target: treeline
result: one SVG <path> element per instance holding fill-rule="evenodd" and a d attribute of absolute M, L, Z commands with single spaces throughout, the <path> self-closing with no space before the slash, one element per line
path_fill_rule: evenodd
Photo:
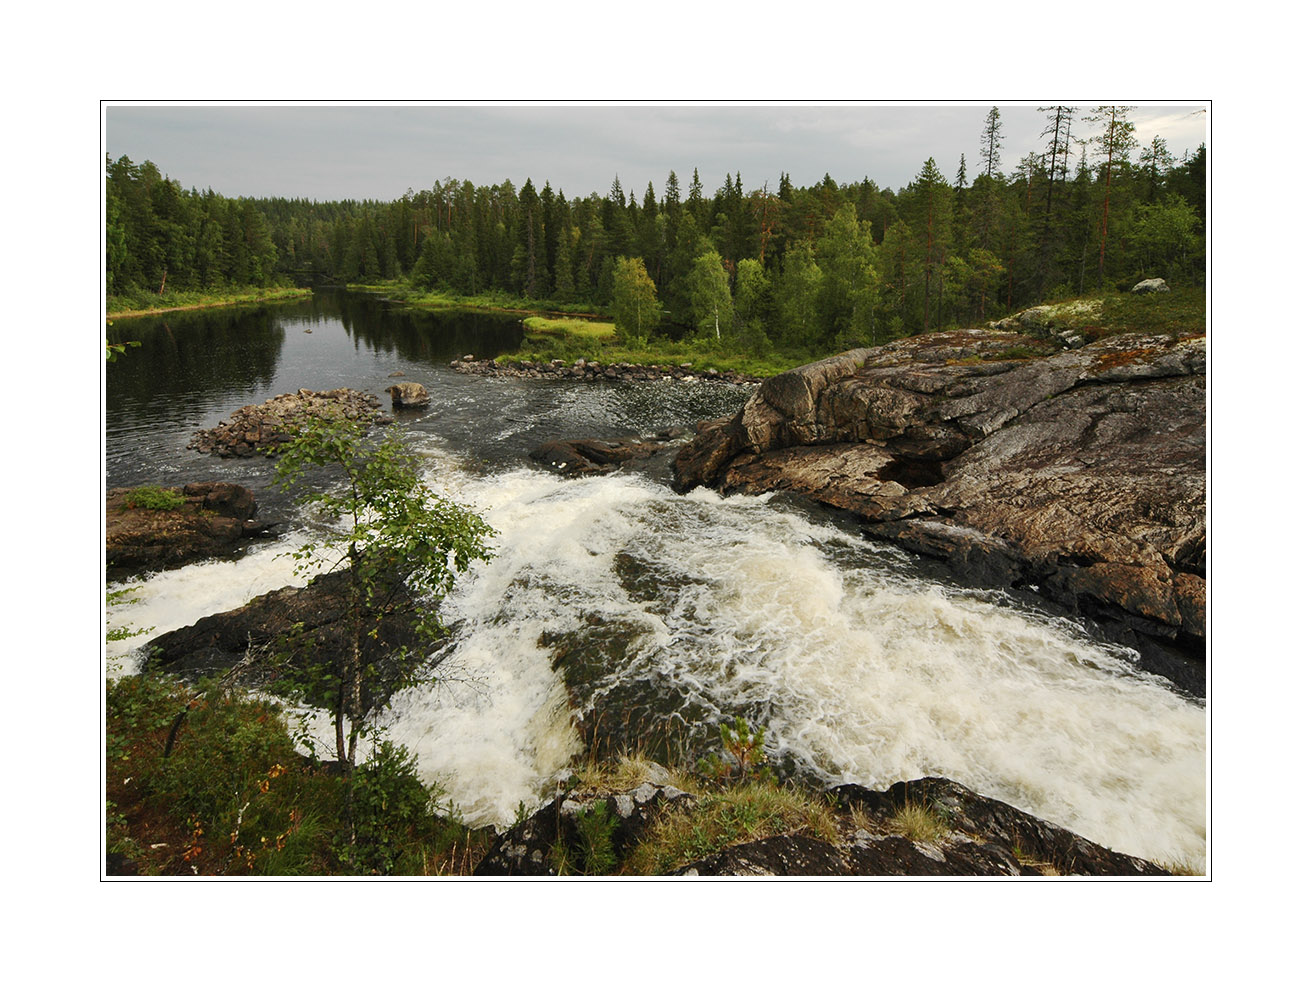
<path fill-rule="evenodd" d="M 964 152 L 951 177 L 929 158 L 908 185 L 896 191 L 869 181 L 841 185 L 828 176 L 812 187 L 796 186 L 782 173 L 776 187 L 745 188 L 736 174 L 709 192 L 696 169 L 686 187 L 672 171 L 659 195 L 649 182 L 640 202 L 616 177 L 608 194 L 569 199 L 546 183 L 488 187 L 450 178 L 392 201 L 319 203 L 300 199 L 225 199 L 210 192 L 185 192 L 147 163 L 137 167 L 125 159 L 109 165 L 110 284 L 150 288 L 169 283 L 268 283 L 279 277 L 307 281 L 363 282 L 408 279 L 417 287 L 471 295 L 490 292 L 612 310 L 625 333 L 644 335 L 674 326 L 755 351 L 772 346 L 829 349 L 978 321 L 1038 302 L 1131 284 L 1145 276 L 1163 276 L 1174 284 L 1201 283 L 1204 273 L 1205 147 L 1175 161 L 1160 137 L 1140 146 L 1128 106 L 1045 107 L 1045 140 L 1009 174 L 999 167 L 1004 135 L 996 108 L 984 117 L 974 178 Z M 1084 142 L 1071 137 L 1078 118 L 1095 133 Z"/>

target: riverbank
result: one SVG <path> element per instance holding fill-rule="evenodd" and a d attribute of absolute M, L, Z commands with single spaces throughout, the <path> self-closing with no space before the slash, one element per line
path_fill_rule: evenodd
<path fill-rule="evenodd" d="M 124 319 L 180 311 L 245 304 L 265 303 L 309 297 L 313 291 L 307 287 L 278 287 L 226 292 L 170 291 L 163 296 L 153 297 L 147 294 L 135 294 L 129 297 L 121 296 L 108 296 L 106 302 L 107 318 Z"/>
<path fill-rule="evenodd" d="M 463 308 L 523 315 L 524 340 L 518 352 L 501 355 L 495 361 L 504 367 L 516 363 L 550 364 L 556 361 L 573 364 L 581 359 L 585 364 L 594 362 L 606 367 L 640 364 L 680 365 L 700 374 L 730 375 L 753 379 L 764 379 L 815 360 L 820 353 L 791 349 L 754 353 L 717 347 L 712 341 L 702 338 L 653 338 L 640 345 L 620 339 L 608 314 L 590 306 L 554 303 L 497 293 L 470 296 L 416 290 L 403 284 L 352 285 L 349 290 L 371 293 L 403 306 L 432 310 Z"/>
<path fill-rule="evenodd" d="M 503 831 L 466 826 L 439 787 L 421 781 L 412 755 L 389 745 L 362 764 L 354 797 L 355 835 L 349 837 L 341 819 L 345 782 L 329 765 L 303 757 L 288 734 L 280 708 L 266 700 L 209 685 L 194 689 L 159 676 L 144 674 L 109 684 L 106 697 L 106 873 L 110 876 L 140 875 L 659 876 L 1195 876 L 1205 875 L 1203 864 L 1170 856 L 1150 862 L 1115 851 L 941 777 L 896 783 L 884 791 L 850 784 L 820 794 L 779 783 L 767 761 L 735 756 L 734 731 L 722 730 L 723 749 L 699 762 L 700 773 L 641 759 L 579 756 L 550 799 Z"/>

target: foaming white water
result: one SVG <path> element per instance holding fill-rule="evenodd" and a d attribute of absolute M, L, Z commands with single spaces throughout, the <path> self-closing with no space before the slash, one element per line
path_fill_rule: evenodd
<path fill-rule="evenodd" d="M 478 506 L 500 534 L 498 557 L 464 584 L 448 605 L 448 618 L 463 620 L 461 651 L 493 679 L 481 717 L 472 695 L 445 724 L 450 708 L 435 698 L 408 705 L 406 727 L 439 743 L 464 741 L 479 750 L 478 769 L 488 768 L 489 788 L 470 797 L 484 807 L 499 799 L 493 820 L 503 822 L 526 791 L 494 788 L 503 774 L 550 776 L 576 745 L 566 732 L 566 698 L 537 639 L 607 620 L 634 628 L 627 651 L 591 695 L 595 702 L 620 679 L 655 679 L 716 712 L 761 705 L 771 744 L 825 780 L 881 786 L 899 780 L 941 774 L 1105 844 L 1143 857 L 1205 857 L 1205 711 L 1058 619 L 1010 609 L 909 576 L 894 552 L 776 507 L 765 498 L 721 497 L 705 490 L 681 497 L 634 475 L 572 482 L 537 472 L 520 471 L 465 483 L 451 492 Z M 675 585 L 659 598 L 629 595 L 616 570 L 620 553 Z M 502 745 L 505 761 L 489 763 L 490 740 Z M 450 774 L 462 771 L 453 748 L 442 765 Z"/>
<path fill-rule="evenodd" d="M 402 695 L 387 721 L 391 736 L 417 753 L 424 777 L 440 781 L 469 823 L 507 825 L 521 802 L 541 802 L 579 745 L 565 683 L 553 667 L 552 638 L 586 635 L 599 624 L 623 624 L 626 644 L 580 696 L 591 706 L 646 688 L 676 693 L 698 725 L 744 711 L 767 727 L 769 746 L 824 781 L 884 785 L 929 774 L 948 777 L 1117 849 L 1148 858 L 1205 858 L 1205 711 L 1057 620 L 914 578 L 901 554 L 788 511 L 765 498 L 721 497 L 704 489 L 682 497 L 634 474 L 572 481 L 529 469 L 480 477 L 460 470 L 454 456 L 431 452 L 434 488 L 475 507 L 498 532 L 495 558 L 463 578 L 442 609 L 455 641 L 446 668 L 463 681 Z M 256 550 L 238 562 L 202 564 L 142 580 L 139 604 L 114 610 L 112 619 L 169 630 L 297 580 L 284 542 Z M 148 637 L 109 646 L 129 651 Z"/>
<path fill-rule="evenodd" d="M 143 660 L 141 650 L 154 637 L 194 623 L 202 617 L 240 607 L 256 596 L 291 585 L 301 585 L 309 578 L 296 572 L 296 562 L 288 553 L 310 541 L 304 534 L 294 534 L 282 540 L 256 546 L 236 561 L 212 560 L 131 579 L 121 584 L 110 584 L 110 592 L 126 590 L 123 601 L 107 607 L 106 628 L 145 629 L 147 633 L 106 644 L 106 672 L 108 678 L 139 671 Z"/>

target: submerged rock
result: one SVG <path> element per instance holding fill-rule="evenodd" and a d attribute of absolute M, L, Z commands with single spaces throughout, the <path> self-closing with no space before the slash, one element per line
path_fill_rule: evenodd
<path fill-rule="evenodd" d="M 1033 585 L 1049 598 L 1118 626 L 1138 640 L 1202 653 L 1205 636 L 1206 347 L 1204 338 L 1121 334 L 1081 348 L 1036 358 L 1013 357 L 1017 348 L 1034 340 L 1010 333 L 974 330 L 922 336 L 847 353 L 781 374 L 763 383 L 737 415 L 706 423 L 675 460 L 675 489 L 684 492 L 700 484 L 735 492 L 793 491 L 859 516 L 873 535 L 947 562 L 962 576 L 992 585 Z"/>
<path fill-rule="evenodd" d="M 268 535 L 272 527 L 255 520 L 257 505 L 253 492 L 240 485 L 222 482 L 200 482 L 162 490 L 181 496 L 183 503 L 175 509 L 163 510 L 131 506 L 128 499 L 134 489 L 120 488 L 108 491 L 106 501 L 106 570 L 111 577 L 180 567 L 200 560 L 233 554 L 246 539 Z"/>
<path fill-rule="evenodd" d="M 590 476 L 613 472 L 629 461 L 649 458 L 669 448 L 674 441 L 687 436 L 687 431 L 675 428 L 662 432 L 649 439 L 606 440 L 586 439 L 550 441 L 535 449 L 530 456 L 534 460 L 559 473 L 569 476 Z"/>

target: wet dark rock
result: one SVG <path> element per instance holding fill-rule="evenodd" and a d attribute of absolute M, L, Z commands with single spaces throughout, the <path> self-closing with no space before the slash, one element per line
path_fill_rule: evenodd
<path fill-rule="evenodd" d="M 557 876 L 562 870 L 582 872 L 588 863 L 588 844 L 580 827 L 580 816 L 597 808 L 612 820 L 609 845 L 617 859 L 631 849 L 656 819 L 668 808 L 685 809 L 690 808 L 696 797 L 672 786 L 648 781 L 623 791 L 611 793 L 571 791 L 558 796 L 531 816 L 495 838 L 484 858 L 472 873 L 477 876 Z M 662 768 L 650 764 L 656 782 L 662 780 Z"/>
<path fill-rule="evenodd" d="M 667 449 L 672 442 L 686 435 L 685 431 L 675 429 L 663 431 L 650 439 L 605 440 L 587 439 L 549 441 L 532 452 L 531 458 L 551 469 L 568 476 L 590 476 L 613 472 L 629 461 L 647 459 Z"/>
<path fill-rule="evenodd" d="M 841 876 L 851 874 L 838 847 L 813 838 L 798 835 L 772 837 L 729 847 L 705 859 L 677 869 L 670 875 L 681 876 Z"/>
<path fill-rule="evenodd" d="M 1170 875 L 1166 869 L 1150 862 L 1113 851 L 998 800 L 982 796 L 951 780 L 930 777 L 894 784 L 883 792 L 848 784 L 833 790 L 840 807 L 861 809 L 865 820 L 876 828 L 891 821 L 898 810 L 908 803 L 927 805 L 945 822 L 947 833 L 933 843 L 912 842 L 901 836 L 878 835 L 851 840 L 847 865 L 859 875 L 1021 875 L 1047 874 L 1076 875 L 1148 876 Z"/>
<path fill-rule="evenodd" d="M 854 514 L 867 523 L 871 535 L 945 561 L 963 577 L 992 585 L 1036 587 L 1049 599 L 1112 625 L 1132 642 L 1163 644 L 1201 655 L 1205 637 L 1206 339 L 1126 334 L 1043 357 L 1012 357 L 1036 344 L 1031 336 L 973 329 L 910 338 L 877 348 L 859 349 L 766 380 L 736 416 L 705 423 L 675 459 L 675 488 L 684 492 L 700 484 L 732 492 L 791 491 Z"/>
<path fill-rule="evenodd" d="M 204 617 L 193 624 L 150 639 L 146 647 L 148 663 L 188 679 L 219 676 L 246 660 L 242 677 L 255 685 L 266 684 L 312 665 L 331 665 L 350 648 L 353 628 L 348 570 L 337 570 L 316 577 L 305 587 L 287 587 L 258 596 L 240 608 Z M 370 620 L 371 635 L 363 643 L 363 657 L 366 664 L 378 664 L 385 669 L 369 677 L 365 699 L 368 706 L 393 689 L 397 679 L 394 665 L 387 671 L 390 657 L 411 661 L 403 652 L 427 650 L 416 633 L 402 582 L 393 583 L 392 603 L 376 621 Z"/>
<path fill-rule="evenodd" d="M 807 877 L 862 876 L 991 876 L 1062 875 L 1135 877 L 1172 875 L 1164 867 L 1107 848 L 997 800 L 982 796 L 951 780 L 932 777 L 894 784 L 883 791 L 848 784 L 831 790 L 836 830 L 830 842 L 799 832 L 732 844 L 670 871 L 673 876 L 784 876 Z M 561 795 L 496 837 L 474 876 L 549 876 L 582 871 L 587 849 L 579 818 L 597 808 L 613 821 L 608 843 L 615 862 L 605 872 L 624 871 L 624 860 L 664 813 L 695 810 L 701 797 L 664 783 L 669 776 L 654 764 L 649 779 L 625 791 L 573 789 Z M 907 803 L 929 807 L 939 820 L 938 834 L 917 841 L 901 832 L 895 817 Z"/>
<path fill-rule="evenodd" d="M 176 510 L 155 510 L 129 506 L 127 498 L 133 489 L 119 488 L 108 491 L 106 501 L 106 570 L 111 577 L 176 568 L 204 559 L 234 555 L 247 540 L 270 535 L 272 527 L 256 520 L 257 504 L 252 492 L 240 485 L 222 482 L 200 482 L 166 489 L 182 496 L 186 502 Z"/>

